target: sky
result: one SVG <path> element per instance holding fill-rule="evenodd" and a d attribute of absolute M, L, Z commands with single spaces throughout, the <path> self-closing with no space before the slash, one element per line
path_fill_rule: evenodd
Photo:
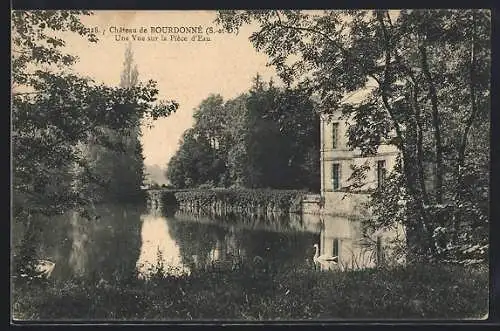
<path fill-rule="evenodd" d="M 97 27 L 99 42 L 91 43 L 75 35 L 66 37 L 68 52 L 79 56 L 79 62 L 74 65 L 74 70 L 97 81 L 112 86 L 118 86 L 123 66 L 125 49 L 129 41 L 117 40 L 115 31 L 121 28 L 134 29 L 146 28 L 148 33 L 135 33 L 147 38 L 148 36 L 167 37 L 166 41 L 133 41 L 130 33 L 120 33 L 121 37 L 129 37 L 139 73 L 139 80 L 144 81 L 152 79 L 158 83 L 159 99 L 175 100 L 181 105 L 176 113 L 154 122 L 154 128 L 150 129 L 144 127 L 142 140 L 146 166 L 155 164 L 165 168 L 169 160 L 179 147 L 179 140 L 185 130 L 193 125 L 193 110 L 201 101 L 212 93 L 220 93 L 226 101 L 250 89 L 252 78 L 258 73 L 266 80 L 276 76 L 273 68 L 266 66 L 267 57 L 254 49 L 248 38 L 256 28 L 252 26 L 246 26 L 239 30 L 238 34 L 216 34 L 210 36 L 211 41 L 191 41 L 192 34 L 178 34 L 187 36 L 188 41 L 174 41 L 169 38 L 172 33 L 151 34 L 151 27 L 182 27 L 201 26 L 205 37 L 206 28 L 218 28 L 213 21 L 216 16 L 216 11 L 95 11 L 91 17 L 84 16 L 81 21 L 90 28 Z"/>

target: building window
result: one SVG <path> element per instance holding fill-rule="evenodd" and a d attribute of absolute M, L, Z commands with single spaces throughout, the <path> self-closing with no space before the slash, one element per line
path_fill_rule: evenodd
<path fill-rule="evenodd" d="M 339 256 L 339 242 L 338 238 L 335 238 L 333 241 L 332 251 L 332 255 L 333 257 L 338 256 Z"/>
<path fill-rule="evenodd" d="M 385 160 L 381 160 L 377 161 L 377 180 L 378 186 L 379 188 L 383 186 L 384 184 L 386 172 L 386 164 Z"/>
<path fill-rule="evenodd" d="M 332 167 L 332 186 L 334 191 L 335 191 L 339 190 L 340 186 L 340 164 L 333 164 Z"/>
<path fill-rule="evenodd" d="M 332 126 L 332 148 L 334 149 L 338 148 L 338 137 L 339 123 L 333 123 Z"/>

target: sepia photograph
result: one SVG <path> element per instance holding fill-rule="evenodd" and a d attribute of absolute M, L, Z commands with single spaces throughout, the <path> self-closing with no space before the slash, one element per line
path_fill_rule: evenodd
<path fill-rule="evenodd" d="M 11 138 L 10 323 L 106 322 L 257 322 L 486 320 L 489 315 L 489 267 L 491 10 L 465 9 L 231 10 L 11 10 Z"/>

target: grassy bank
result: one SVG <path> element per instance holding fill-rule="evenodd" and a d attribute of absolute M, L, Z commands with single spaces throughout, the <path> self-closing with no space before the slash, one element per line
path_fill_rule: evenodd
<path fill-rule="evenodd" d="M 56 320 L 61 319 L 82 319 L 171 320 L 212 319 L 235 320 L 351 319 L 450 318 L 478 318 L 486 314 L 488 305 L 488 269 L 475 269 L 459 266 L 438 266 L 426 265 L 408 267 L 392 270 L 369 270 L 340 273 L 318 272 L 307 270 L 295 270 L 284 273 L 271 273 L 257 268 L 235 271 L 212 271 L 192 274 L 188 276 L 147 281 L 133 280 L 116 284 L 101 284 L 76 280 L 69 282 L 44 281 L 37 284 L 20 284 L 15 286 L 13 296 L 13 314 L 16 319 Z"/>

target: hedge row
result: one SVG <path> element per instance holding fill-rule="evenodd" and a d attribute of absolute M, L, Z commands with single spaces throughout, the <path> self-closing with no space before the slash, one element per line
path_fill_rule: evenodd
<path fill-rule="evenodd" d="M 302 198 L 308 192 L 304 191 L 290 190 L 254 189 L 193 189 L 191 190 L 165 191 L 163 197 L 164 203 L 171 205 L 175 203 L 178 206 L 196 205 L 205 208 L 211 207 L 215 203 L 219 202 L 236 209 L 249 209 L 257 207 L 266 207 L 270 206 L 284 210 L 289 210 L 299 205 Z"/>

